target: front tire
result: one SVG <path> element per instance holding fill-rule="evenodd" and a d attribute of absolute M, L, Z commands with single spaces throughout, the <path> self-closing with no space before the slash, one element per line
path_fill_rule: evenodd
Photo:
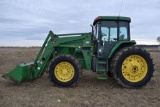
<path fill-rule="evenodd" d="M 154 69 L 154 65 L 149 53 L 145 50 L 141 48 L 132 46 L 133 47 L 130 47 L 122 48 L 116 55 L 113 59 L 111 63 L 112 63 L 111 68 L 111 72 L 113 77 L 117 82 L 117 83 L 123 87 L 130 88 L 139 88 L 147 84 L 150 80 L 153 74 Z"/>
<path fill-rule="evenodd" d="M 74 57 L 70 55 L 60 55 L 58 56 L 52 60 L 52 61 L 50 65 L 49 71 L 49 75 L 51 79 L 51 81 L 55 84 L 59 86 L 67 87 L 75 85 L 81 77 L 82 75 L 82 71 L 81 66 L 78 60 Z"/>

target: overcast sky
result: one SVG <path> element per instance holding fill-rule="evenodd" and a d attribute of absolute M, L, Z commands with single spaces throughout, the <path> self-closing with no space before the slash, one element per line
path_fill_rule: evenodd
<path fill-rule="evenodd" d="M 120 12 L 120 16 L 126 16 L 131 17 L 131 39 L 136 39 L 138 44 L 158 44 L 156 40 L 157 37 L 160 36 L 160 0 L 123 0 L 123 5 L 121 0 L 0 0 L 0 46 L 6 46 L 10 45 L 14 46 L 23 45 L 27 46 L 34 45 L 34 46 L 38 45 L 40 46 L 46 37 L 49 31 L 51 30 L 55 33 L 74 33 L 87 32 L 91 32 L 90 24 L 92 24 L 94 19 L 98 16 L 118 16 Z M 121 6 L 122 3 L 122 8 Z"/>

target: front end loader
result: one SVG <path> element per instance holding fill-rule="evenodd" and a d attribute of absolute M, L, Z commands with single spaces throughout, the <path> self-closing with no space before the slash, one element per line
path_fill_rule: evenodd
<path fill-rule="evenodd" d="M 48 66 L 49 62 L 49 58 L 50 58 L 52 53 L 53 53 L 52 49 L 53 47 L 51 42 L 51 38 L 52 39 L 54 34 L 50 31 L 48 35 L 39 52 L 37 56 L 33 62 L 25 63 L 20 64 L 16 66 L 16 68 L 7 74 L 3 75 L 3 77 L 12 81 L 18 84 L 20 84 L 24 82 L 25 81 L 30 81 L 35 79 L 44 73 L 45 70 Z"/>
<path fill-rule="evenodd" d="M 109 16 L 99 16 L 94 20 L 92 28 L 92 32 L 86 33 L 59 34 L 54 34 L 51 30 L 49 33 L 37 56 L 33 62 L 20 64 L 12 71 L 2 76 L 18 84 L 20 84 L 26 81 L 30 81 L 34 80 L 44 74 L 45 70 L 49 72 L 49 76 L 52 82 L 57 85 L 66 87 L 75 85 L 79 81 L 82 76 L 82 69 L 91 70 L 97 74 L 97 79 L 107 79 L 106 76 L 107 74 L 112 77 L 113 77 L 116 82 L 123 87 L 130 88 L 139 88 L 147 84 L 150 80 L 153 74 L 154 68 L 153 61 L 149 53 L 145 50 L 136 46 L 135 47 L 136 41 L 134 40 L 130 40 L 130 27 L 129 27 L 131 20 L 129 17 Z M 100 74 L 106 74 L 103 76 Z"/>

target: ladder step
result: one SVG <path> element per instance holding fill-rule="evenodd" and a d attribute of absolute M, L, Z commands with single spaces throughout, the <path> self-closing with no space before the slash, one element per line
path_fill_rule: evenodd
<path fill-rule="evenodd" d="M 97 68 L 97 72 L 106 72 L 108 70 L 98 69 Z"/>
<path fill-rule="evenodd" d="M 107 62 L 96 62 L 99 64 L 107 64 Z"/>
<path fill-rule="evenodd" d="M 97 79 L 102 80 L 106 80 L 108 78 L 104 76 L 97 76 Z"/>

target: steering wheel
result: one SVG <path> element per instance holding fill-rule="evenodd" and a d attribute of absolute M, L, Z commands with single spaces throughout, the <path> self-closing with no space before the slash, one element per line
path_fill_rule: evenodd
<path fill-rule="evenodd" d="M 107 36 L 105 33 L 101 33 L 102 36 Z"/>

